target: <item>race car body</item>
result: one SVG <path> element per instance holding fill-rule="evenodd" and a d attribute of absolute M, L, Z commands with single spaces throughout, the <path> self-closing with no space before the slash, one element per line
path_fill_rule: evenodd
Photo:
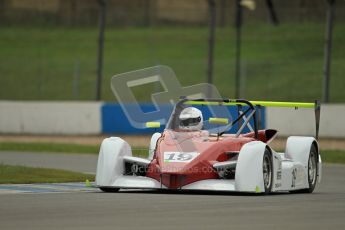
<path fill-rule="evenodd" d="M 104 140 L 101 146 L 97 167 L 96 184 L 102 191 L 117 191 L 121 189 L 160 189 L 183 190 L 199 190 L 260 193 L 282 192 L 287 191 L 312 192 L 321 177 L 321 159 L 317 140 L 313 137 L 292 136 L 287 139 L 285 152 L 276 152 L 268 144 L 277 136 L 277 131 L 272 129 L 258 129 L 257 114 L 261 106 L 267 106 L 267 102 L 252 102 L 244 100 L 222 99 L 183 99 L 176 104 L 166 128 L 162 133 L 156 133 L 152 135 L 147 158 L 133 157 L 131 148 L 127 142 L 118 137 L 111 137 Z M 239 106 L 238 118 L 230 120 L 231 116 L 213 117 L 210 112 L 202 113 L 198 108 L 207 105 L 220 107 Z M 283 106 L 288 106 L 314 108 L 318 118 L 320 110 L 318 103 L 290 103 Z M 236 132 L 228 133 L 237 126 Z M 154 126 L 152 122 L 149 126 Z M 270 105 L 274 105 L 273 101 Z"/>

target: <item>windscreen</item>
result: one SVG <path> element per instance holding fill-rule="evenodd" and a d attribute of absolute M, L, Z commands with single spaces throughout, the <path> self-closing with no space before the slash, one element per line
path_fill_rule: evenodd
<path fill-rule="evenodd" d="M 187 97 L 191 99 L 202 98 L 211 98 L 222 99 L 217 89 L 214 85 L 203 83 L 186 86 L 181 85 L 173 70 L 167 66 L 161 65 L 119 74 L 112 77 L 111 83 L 111 87 L 114 94 L 122 108 L 128 120 L 133 127 L 137 129 L 145 129 L 146 122 L 151 122 L 153 121 L 160 122 L 163 127 L 168 122 L 169 118 L 174 117 L 171 113 L 174 111 L 174 106 L 181 101 L 181 97 Z M 210 127 L 207 123 L 207 119 L 212 116 L 217 117 L 225 117 L 230 119 L 230 114 L 228 109 L 224 107 L 214 108 L 205 105 L 200 108 L 204 117 L 204 127 Z M 156 83 L 160 85 L 160 91 L 152 93 L 145 90 L 140 90 L 142 96 L 138 98 L 133 95 L 133 88 L 139 88 L 151 83 Z M 144 110 L 147 104 L 151 105 L 151 110 Z M 143 98 L 149 98 L 150 102 L 143 103 Z M 200 75 L 200 82 L 202 82 L 204 77 Z M 180 113 L 181 112 L 178 108 L 176 112 Z M 172 119 L 177 122 L 176 118 Z"/>

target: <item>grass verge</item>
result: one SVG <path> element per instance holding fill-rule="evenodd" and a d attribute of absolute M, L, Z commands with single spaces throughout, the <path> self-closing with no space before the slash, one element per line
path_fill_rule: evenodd
<path fill-rule="evenodd" d="M 322 161 L 326 163 L 336 163 L 345 164 L 345 151 L 343 150 L 321 150 L 321 153 Z"/>
<path fill-rule="evenodd" d="M 87 180 L 93 181 L 95 177 L 94 175 L 68 171 L 64 170 L 43 168 L 35 168 L 23 166 L 13 166 L 4 164 L 0 164 L 0 184 L 19 184 L 23 183 L 27 184 L 28 183 L 49 183 L 72 182 L 78 182 Z"/>
<path fill-rule="evenodd" d="M 69 153 L 92 154 L 98 154 L 100 146 L 98 145 L 88 145 L 76 144 L 54 143 L 46 143 L 32 142 L 28 143 L 16 142 L 0 142 L 0 151 L 12 151 L 29 152 L 33 152 L 56 153 Z M 133 155 L 143 157 L 148 157 L 148 148 L 135 148 L 131 151 L 133 151 Z"/>

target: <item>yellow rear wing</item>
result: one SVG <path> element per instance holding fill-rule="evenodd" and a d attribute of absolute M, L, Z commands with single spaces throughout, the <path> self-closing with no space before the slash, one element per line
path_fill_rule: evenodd
<path fill-rule="evenodd" d="M 249 101 L 252 105 L 257 106 L 277 107 L 286 107 L 305 108 L 314 108 L 316 105 L 316 103 L 295 102 L 285 102 L 265 101 Z M 241 102 L 237 102 L 236 100 L 232 101 L 233 100 L 227 101 L 228 100 L 222 101 L 205 101 L 193 100 L 189 100 L 184 103 L 185 104 L 198 105 L 222 105 L 231 106 L 240 105 L 245 106 L 248 104 Z"/>
<path fill-rule="evenodd" d="M 315 119 L 316 135 L 316 139 L 318 139 L 319 134 L 320 114 L 321 106 L 319 101 L 317 99 L 314 103 L 298 102 L 287 102 L 265 101 L 249 101 L 241 99 L 190 99 L 184 98 L 183 102 L 184 104 L 195 105 L 213 105 L 236 106 L 250 106 L 254 108 L 255 107 L 259 109 L 259 119 L 260 121 L 261 113 L 261 107 L 289 107 L 297 109 L 300 108 L 313 108 L 315 111 Z"/>

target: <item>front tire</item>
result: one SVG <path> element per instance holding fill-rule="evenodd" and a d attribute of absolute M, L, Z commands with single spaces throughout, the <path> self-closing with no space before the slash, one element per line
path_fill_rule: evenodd
<path fill-rule="evenodd" d="M 264 190 L 265 188 L 264 194 L 268 194 L 271 192 L 273 183 L 273 166 L 272 157 L 270 152 L 267 148 L 264 153 L 263 160 L 263 174 Z"/>

